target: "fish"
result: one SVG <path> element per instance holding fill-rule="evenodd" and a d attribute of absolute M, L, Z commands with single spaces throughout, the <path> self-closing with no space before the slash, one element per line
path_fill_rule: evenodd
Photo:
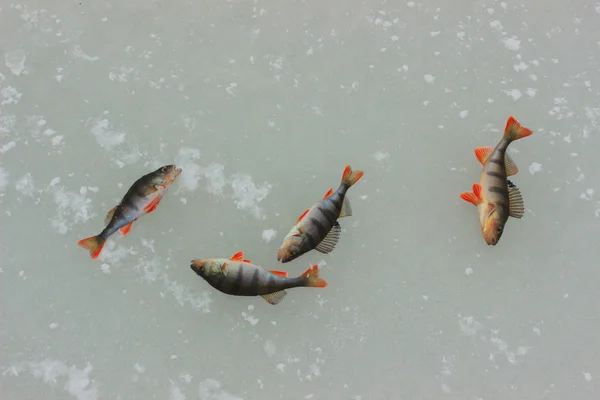
<path fill-rule="evenodd" d="M 244 259 L 244 252 L 240 251 L 228 259 L 218 258 L 195 259 L 191 261 L 191 269 L 217 290 L 225 294 L 240 296 L 262 296 L 269 304 L 276 305 L 287 295 L 286 289 L 298 287 L 309 287 L 324 288 L 328 286 L 327 282 L 319 276 L 319 265 L 313 265 L 298 277 L 289 278 L 287 271 L 269 270 L 254 264 L 250 260 Z"/>
<path fill-rule="evenodd" d="M 459 196 L 467 202 L 474 204 L 477 208 L 483 238 L 488 245 L 497 245 L 504 231 L 505 225 L 509 217 L 520 219 L 524 214 L 524 202 L 520 191 L 514 183 L 507 178 L 518 173 L 518 168 L 514 161 L 506 152 L 508 145 L 514 141 L 533 135 L 533 131 L 521 125 L 514 117 L 509 116 L 503 136 L 495 148 L 489 147 L 479 147 L 474 150 L 476 157 L 483 166 L 479 183 L 472 184 L 472 192 L 463 192 Z"/>
<path fill-rule="evenodd" d="M 182 172 L 182 168 L 178 168 L 174 165 L 165 165 L 150 173 L 143 176 L 133 183 L 118 205 L 114 207 L 108 212 L 104 221 L 105 227 L 100 234 L 80 240 L 76 243 L 82 247 L 88 249 L 92 259 L 96 259 L 100 254 L 105 243 L 111 235 L 118 231 L 124 236 L 130 232 L 133 222 L 137 221 L 142 215 L 151 213 L 155 210 L 165 194 L 168 188 Z"/>
<path fill-rule="evenodd" d="M 277 260 L 283 263 L 289 262 L 314 249 L 324 254 L 331 253 L 339 240 L 341 233 L 341 227 L 337 219 L 344 217 L 352 216 L 351 206 L 346 194 L 349 188 L 358 182 L 363 175 L 364 171 L 354 171 L 348 164 L 343 171 L 342 182 L 335 193 L 330 187 L 321 201 L 315 204 L 301 215 L 284 239 L 278 251 Z"/>

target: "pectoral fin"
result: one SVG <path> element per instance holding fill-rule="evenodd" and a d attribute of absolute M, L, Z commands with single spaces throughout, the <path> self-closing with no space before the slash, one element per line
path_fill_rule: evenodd
<path fill-rule="evenodd" d="M 324 254 L 330 253 L 334 248 L 338 242 L 341 234 L 341 227 L 337 221 L 336 221 L 333 227 L 325 237 L 314 249 Z"/>
<path fill-rule="evenodd" d="M 221 270 L 224 276 L 227 276 L 228 274 L 228 265 L 227 263 L 223 263 L 221 266 Z"/>
<path fill-rule="evenodd" d="M 233 261 L 244 262 L 244 255 L 243 251 L 240 251 L 236 253 L 230 258 Z"/>
<path fill-rule="evenodd" d="M 279 303 L 284 298 L 287 293 L 285 290 L 281 290 L 276 292 L 263 295 L 261 295 L 267 302 L 273 305 L 275 305 Z"/>
<path fill-rule="evenodd" d="M 146 214 L 148 214 L 154 211 L 155 210 L 162 199 L 162 196 L 158 196 L 155 198 L 147 205 L 143 209 Z"/>
<path fill-rule="evenodd" d="M 521 194 L 519 189 L 509 180 L 507 180 L 509 195 L 509 216 L 519 219 L 523 217 L 524 213 L 524 202 Z"/>

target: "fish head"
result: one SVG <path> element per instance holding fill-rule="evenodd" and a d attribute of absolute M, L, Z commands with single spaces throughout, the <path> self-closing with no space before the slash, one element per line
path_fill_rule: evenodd
<path fill-rule="evenodd" d="M 500 239 L 502 235 L 504 228 L 505 222 L 497 208 L 491 208 L 486 217 L 482 225 L 482 234 L 485 240 L 488 245 L 496 245 Z"/>
<path fill-rule="evenodd" d="M 181 168 L 178 168 L 174 165 L 165 165 L 155 171 L 152 176 L 151 179 L 152 184 L 154 185 L 156 189 L 164 189 L 171 185 L 177 177 L 181 174 L 182 170 Z"/>
<path fill-rule="evenodd" d="M 290 261 L 297 257 L 305 252 L 304 238 L 302 234 L 298 228 L 294 228 L 285 238 L 281 246 L 278 251 L 277 260 L 283 263 Z"/>
<path fill-rule="evenodd" d="M 190 266 L 193 271 L 198 275 L 202 277 L 207 277 L 213 275 L 222 273 L 222 264 L 220 261 L 212 259 L 196 259 L 192 261 Z"/>

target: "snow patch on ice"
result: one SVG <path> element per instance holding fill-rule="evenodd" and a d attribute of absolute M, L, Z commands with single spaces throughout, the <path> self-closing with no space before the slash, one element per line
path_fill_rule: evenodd
<path fill-rule="evenodd" d="M 8 177 L 9 175 L 7 171 L 1 167 L 0 168 L 0 192 L 6 191 L 5 190 L 9 181 L 8 182 Z"/>
<path fill-rule="evenodd" d="M 541 171 L 542 169 L 542 164 L 535 162 L 534 162 L 529 166 L 529 170 L 530 174 L 534 175 L 536 173 Z"/>
<path fill-rule="evenodd" d="M 464 110 L 459 113 L 459 114 L 462 119 L 466 118 L 467 117 L 469 112 L 467 111 L 469 110 Z"/>
<path fill-rule="evenodd" d="M 520 90 L 518 89 L 512 89 L 510 90 L 503 90 L 504 93 L 512 97 L 513 100 L 515 101 L 519 100 L 522 96 L 522 94 Z"/>
<path fill-rule="evenodd" d="M 85 368 L 79 369 L 73 365 L 69 367 L 61 360 L 47 359 L 36 362 L 26 362 L 4 368 L 2 375 L 17 376 L 23 372 L 28 372 L 34 377 L 55 388 L 59 380 L 65 381 L 62 387 L 67 393 L 77 398 L 77 400 L 96 400 L 99 398 L 98 393 L 97 382 L 91 377 L 92 365 L 88 363 Z"/>
<path fill-rule="evenodd" d="M 65 189 L 65 187 L 60 185 L 60 178 L 57 177 L 52 180 L 47 190 L 53 194 L 54 200 L 57 206 L 57 214 L 50 219 L 52 227 L 60 234 L 66 234 L 70 228 L 79 223 L 85 222 L 96 216 L 92 209 L 92 201 L 87 197 L 88 187 L 81 187 L 79 193 Z"/>
<path fill-rule="evenodd" d="M 20 49 L 16 49 L 5 53 L 4 57 L 5 59 L 5 64 L 10 70 L 14 75 L 18 76 L 24 71 L 25 67 L 24 65 L 26 60 L 26 54 L 24 50 Z"/>
<path fill-rule="evenodd" d="M 26 196 L 33 196 L 33 194 L 35 190 L 31 173 L 26 173 L 23 177 L 18 180 L 15 185 L 15 189 L 20 193 Z"/>
<path fill-rule="evenodd" d="M 243 398 L 233 395 L 223 390 L 219 381 L 212 379 L 206 379 L 200 383 L 198 388 L 199 400 L 243 400 Z"/>
<path fill-rule="evenodd" d="M 504 39 L 504 44 L 506 48 L 513 51 L 517 51 L 519 50 L 521 41 L 515 36 L 513 36 Z"/>
<path fill-rule="evenodd" d="M 225 166 L 216 163 L 212 163 L 207 166 L 201 166 L 197 162 L 201 157 L 200 151 L 196 149 L 186 148 L 182 148 L 176 158 L 176 164 L 184 170 L 180 176 L 180 188 L 177 192 L 183 190 L 194 191 L 198 188 L 200 179 L 204 178 L 207 182 L 206 190 L 212 194 L 232 199 L 237 208 L 248 212 L 258 219 L 266 219 L 263 209 L 259 205 L 267 196 L 270 193 L 271 187 L 270 183 L 257 184 L 253 181 L 252 176 L 246 173 L 235 173 L 228 177 L 224 173 Z M 229 193 L 225 193 L 225 189 L 229 186 L 231 190 Z"/>
<path fill-rule="evenodd" d="M 276 237 L 277 231 L 273 229 L 269 229 L 267 230 L 263 230 L 262 234 L 262 238 L 265 242 L 269 243 L 271 241 Z"/>
<path fill-rule="evenodd" d="M 92 126 L 91 131 L 100 146 L 105 149 L 109 150 L 121 144 L 125 141 L 126 134 L 125 132 L 115 131 L 110 129 L 110 125 L 108 119 L 103 119 L 98 121 Z"/>
<path fill-rule="evenodd" d="M 436 78 L 433 75 L 427 74 L 425 75 L 424 76 L 424 80 L 428 83 L 432 83 L 434 82 Z"/>

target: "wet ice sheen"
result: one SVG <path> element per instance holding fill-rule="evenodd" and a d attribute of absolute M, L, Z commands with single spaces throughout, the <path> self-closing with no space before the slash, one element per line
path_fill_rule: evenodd
<path fill-rule="evenodd" d="M 473 3 L 348 1 L 331 7 L 323 2 L 225 2 L 207 8 L 193 2 L 38 2 L 27 0 L 0 5 L 0 274 L 1 278 L 0 373 L 2 400 L 31 398 L 92 400 L 149 398 L 178 400 L 325 399 L 596 399 L 598 391 L 598 321 L 594 300 L 597 296 L 600 208 L 597 150 L 600 146 L 599 68 L 600 2 L 570 4 L 487 1 Z M 480 179 L 481 167 L 472 149 L 497 144 L 510 114 L 535 134 L 508 147 L 521 172 L 511 178 L 521 191 L 527 211 L 521 220 L 509 220 L 499 245 L 485 246 L 475 210 L 458 197 Z M 294 277 L 318 263 L 329 288 L 293 290 L 275 307 L 258 298 L 237 298 L 214 291 L 188 267 L 192 258 L 228 256 L 238 251 L 265 268 L 286 270 Z M 299 215 L 337 185 L 346 164 L 366 174 L 349 192 L 354 216 L 342 219 L 341 241 L 329 256 L 313 251 L 284 266 L 276 261 L 277 248 Z M 110 238 L 97 261 L 75 243 L 100 231 L 104 217 L 136 179 L 162 165 L 175 163 L 184 170 L 155 212 L 137 221 L 128 236 Z"/>

